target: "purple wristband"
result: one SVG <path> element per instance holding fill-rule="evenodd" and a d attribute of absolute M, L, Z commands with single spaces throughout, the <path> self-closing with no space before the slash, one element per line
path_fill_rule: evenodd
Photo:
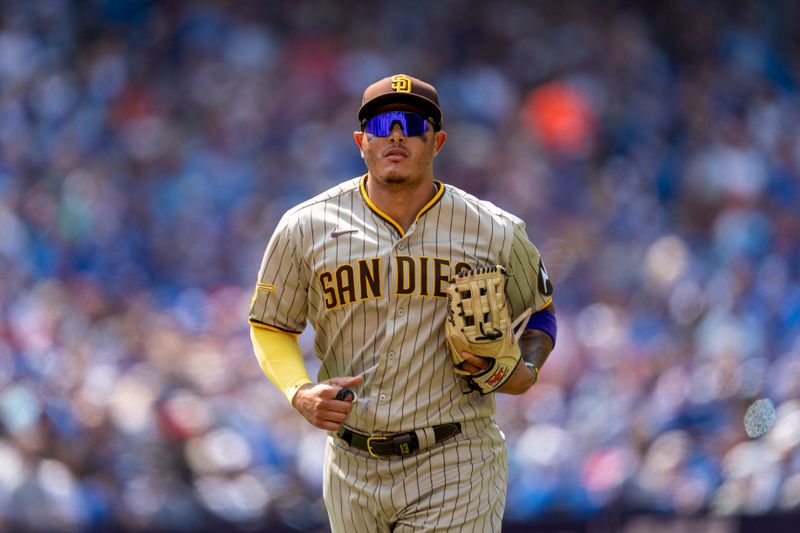
<path fill-rule="evenodd" d="M 526 326 L 526 329 L 534 329 L 542 331 L 551 337 L 554 346 L 555 346 L 557 334 L 557 322 L 555 314 L 547 307 L 531 315 Z"/>

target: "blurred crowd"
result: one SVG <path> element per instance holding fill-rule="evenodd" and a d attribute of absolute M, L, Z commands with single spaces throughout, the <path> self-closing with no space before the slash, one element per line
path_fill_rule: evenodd
<path fill-rule="evenodd" d="M 535 388 L 522 397 L 499 396 L 498 420 L 508 439 L 511 477 L 506 514 L 510 520 L 532 521 L 545 516 L 591 516 L 604 510 L 733 516 L 800 510 L 800 39 L 800 7 L 793 1 L 551 2 L 442 0 L 435 2 L 283 1 L 7 0 L 0 4 L 0 528 L 191 529 L 217 523 L 250 527 L 278 522 L 300 531 L 324 530 L 326 519 L 320 495 L 323 433 L 306 423 L 261 373 L 250 346 L 245 313 L 266 241 L 285 209 L 365 170 L 352 139 L 362 89 L 376 79 L 401 71 L 431 81 L 439 88 L 449 140 L 435 167 L 438 178 L 483 197 L 525 219 L 556 287 L 559 341 Z M 766 436 L 749 438 L 742 423 L 745 411 L 759 397 L 775 402 L 776 423 Z M 311 332 L 300 337 L 314 375 Z"/>

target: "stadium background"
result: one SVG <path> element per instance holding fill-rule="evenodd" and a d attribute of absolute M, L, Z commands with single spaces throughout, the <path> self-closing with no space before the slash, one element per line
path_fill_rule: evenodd
<path fill-rule="evenodd" d="M 401 71 L 432 81 L 440 89 L 449 141 L 436 166 L 436 176 L 523 216 L 557 286 L 560 338 L 538 385 L 524 397 L 501 397 L 498 419 L 509 440 L 511 474 L 507 511 L 508 531 L 735 531 L 788 529 L 800 520 L 800 54 L 798 4 L 787 1 L 576 2 L 444 1 L 366 2 L 347 0 L 306 2 L 90 0 L 4 0 L 0 13 L 0 529 L 156 530 L 228 528 L 271 531 L 326 531 L 319 478 L 323 439 L 262 376 L 250 349 L 245 312 L 265 242 L 284 209 L 364 169 L 351 138 L 362 87 L 380 77 Z M 764 396 L 777 405 L 777 424 L 765 437 L 748 439 L 741 422 L 747 405 Z"/>

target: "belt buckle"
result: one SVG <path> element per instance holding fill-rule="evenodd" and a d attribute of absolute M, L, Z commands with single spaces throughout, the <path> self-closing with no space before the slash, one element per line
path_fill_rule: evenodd
<path fill-rule="evenodd" d="M 385 456 L 381 456 L 374 453 L 372 449 L 372 445 L 373 441 L 388 442 L 389 439 L 386 437 L 379 437 L 371 436 L 367 438 L 367 450 L 372 457 L 377 458 L 382 458 Z"/>

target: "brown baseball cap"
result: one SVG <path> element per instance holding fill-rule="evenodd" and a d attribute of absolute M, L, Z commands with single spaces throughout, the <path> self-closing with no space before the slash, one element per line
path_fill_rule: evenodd
<path fill-rule="evenodd" d="M 394 103 L 408 104 L 418 109 L 431 119 L 436 130 L 441 129 L 442 121 L 442 112 L 439 106 L 438 93 L 434 86 L 418 79 L 404 74 L 396 74 L 376 82 L 367 87 L 363 93 L 362 104 L 358 112 L 358 122 L 362 122 L 376 110 L 386 105 Z"/>

